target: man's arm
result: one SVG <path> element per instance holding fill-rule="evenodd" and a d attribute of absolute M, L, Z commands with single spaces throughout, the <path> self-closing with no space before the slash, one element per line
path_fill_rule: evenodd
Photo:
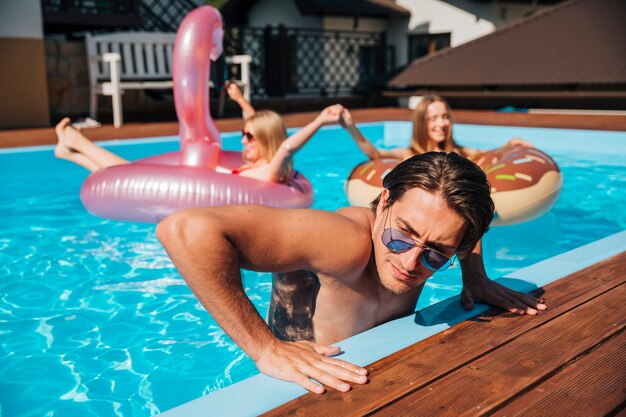
<path fill-rule="evenodd" d="M 488 278 L 484 267 L 481 242 L 480 240 L 470 254 L 465 256 L 460 260 L 462 268 L 463 288 L 461 296 L 465 308 L 469 310 L 473 308 L 475 302 L 483 302 L 509 311 L 518 314 L 523 314 L 536 315 L 539 310 L 544 310 L 547 308 L 543 299 L 534 297 L 529 295 L 512 290 Z"/>
<path fill-rule="evenodd" d="M 367 381 L 366 370 L 352 364 L 325 356 L 339 353 L 339 348 L 332 348 L 309 342 L 283 342 L 274 336 L 244 292 L 241 280 L 240 268 L 262 271 L 284 272 L 299 269 L 303 269 L 335 275 L 358 269 L 358 264 L 366 265 L 369 254 L 367 245 L 361 249 L 363 233 L 357 224 L 337 214 L 311 210 L 282 210 L 259 206 L 230 206 L 201 209 L 190 209 L 177 212 L 163 220 L 157 227 L 157 235 L 175 265 L 201 303 L 226 332 L 255 362 L 260 371 L 272 377 L 294 382 L 313 392 L 322 393 L 324 388 L 315 383 L 312 379 L 341 391 L 350 390 L 348 383 L 363 383 Z M 344 244 L 351 245 L 356 252 L 346 251 Z"/>

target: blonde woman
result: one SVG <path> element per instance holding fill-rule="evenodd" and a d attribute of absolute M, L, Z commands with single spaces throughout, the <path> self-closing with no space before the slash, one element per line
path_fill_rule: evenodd
<path fill-rule="evenodd" d="M 284 182 L 289 180 L 292 170 L 292 158 L 297 151 L 302 148 L 320 127 L 327 124 L 338 123 L 343 107 L 339 105 L 334 105 L 326 108 L 310 123 L 287 138 L 285 127 L 281 118 L 277 113 L 267 110 L 259 111 L 247 119 L 242 134 L 242 156 L 245 163 L 232 173 L 264 181 Z M 55 150 L 55 156 L 75 163 L 93 172 L 112 166 L 131 163 L 129 161 L 99 146 L 86 137 L 82 132 L 71 125 L 69 118 L 64 118 L 55 128 L 58 140 Z"/>
<path fill-rule="evenodd" d="M 428 95 L 423 97 L 413 114 L 413 134 L 408 148 L 379 149 L 373 146 L 356 127 L 350 113 L 347 109 L 343 110 L 340 123 L 349 133 L 359 147 L 370 159 L 389 158 L 405 160 L 415 155 L 433 151 L 455 152 L 471 159 L 478 157 L 483 151 L 460 146 L 454 141 L 452 133 L 453 127 L 453 120 L 451 110 L 447 102 L 439 96 Z M 506 144 L 513 145 L 520 145 L 532 147 L 530 143 L 518 138 L 513 138 Z"/>
<path fill-rule="evenodd" d="M 277 182 L 283 182 L 289 180 L 292 170 L 292 158 L 308 141 L 319 128 L 327 124 L 338 123 L 343 107 L 339 105 L 334 105 L 326 108 L 311 122 L 288 138 L 286 134 L 286 130 L 281 117 L 275 112 L 267 110 L 258 111 L 252 116 L 247 119 L 243 129 L 241 142 L 243 146 L 242 154 L 245 164 L 232 172 L 236 174 L 261 180 Z"/>

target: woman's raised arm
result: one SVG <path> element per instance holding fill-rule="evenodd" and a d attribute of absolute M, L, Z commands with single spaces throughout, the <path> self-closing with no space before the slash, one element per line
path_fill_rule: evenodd
<path fill-rule="evenodd" d="M 231 99 L 237 103 L 245 114 L 245 118 L 248 118 L 254 115 L 256 112 L 254 108 L 244 97 L 238 85 L 234 82 L 227 81 L 225 88 L 227 93 Z"/>
<path fill-rule="evenodd" d="M 313 121 L 297 131 L 283 142 L 269 164 L 270 175 L 274 181 L 281 181 L 284 177 L 285 170 L 293 157 L 311 138 L 322 126 L 330 124 L 338 123 L 343 106 L 336 104 L 323 109 L 320 113 Z"/>
<path fill-rule="evenodd" d="M 340 123 L 348 132 L 357 145 L 366 156 L 371 159 L 390 158 L 399 159 L 401 160 L 406 159 L 406 149 L 400 148 L 396 148 L 388 150 L 376 148 L 359 130 L 356 126 L 348 109 L 344 108 L 341 114 Z"/>

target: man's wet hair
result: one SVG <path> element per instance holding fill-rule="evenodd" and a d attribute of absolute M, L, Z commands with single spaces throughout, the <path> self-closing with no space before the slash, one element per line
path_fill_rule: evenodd
<path fill-rule="evenodd" d="M 491 189 L 485 174 L 476 164 L 454 152 L 430 152 L 414 156 L 399 164 L 384 177 L 383 187 L 389 190 L 388 205 L 386 209 L 402 198 L 407 191 L 416 188 L 420 188 L 433 194 L 440 195 L 450 208 L 457 212 L 466 221 L 467 229 L 458 249 L 459 256 L 463 256 L 469 253 L 487 230 L 494 215 L 494 204 L 490 195 Z M 380 194 L 371 204 L 371 208 L 375 211 L 381 197 Z"/>

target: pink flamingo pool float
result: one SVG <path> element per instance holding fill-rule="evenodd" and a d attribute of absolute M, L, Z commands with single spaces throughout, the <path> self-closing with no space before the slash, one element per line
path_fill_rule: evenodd
<path fill-rule="evenodd" d="M 180 127 L 179 132 L 181 151 L 142 159 L 130 164 L 116 166 L 92 173 L 83 183 L 80 194 L 82 203 L 90 213 L 105 218 L 153 223 L 157 222 L 174 211 L 185 208 L 238 204 L 261 204 L 276 207 L 310 207 L 313 200 L 313 191 L 310 182 L 303 176 L 296 172 L 288 183 L 266 182 L 231 174 L 231 170 L 242 165 L 241 153 L 222 150 L 220 134 L 210 115 L 209 87 L 210 61 L 218 58 L 222 52 L 223 29 L 221 16 L 217 10 L 207 5 L 196 9 L 186 16 L 177 32 L 173 55 L 173 72 L 175 105 Z"/>

